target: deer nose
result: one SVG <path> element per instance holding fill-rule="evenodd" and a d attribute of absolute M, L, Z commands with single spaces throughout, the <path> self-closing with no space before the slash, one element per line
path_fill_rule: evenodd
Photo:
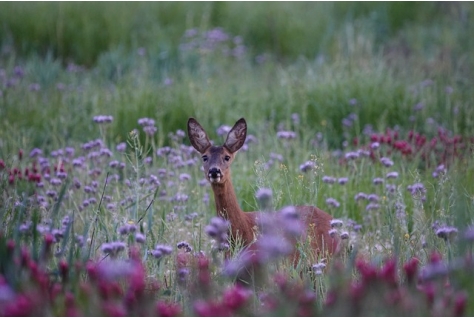
<path fill-rule="evenodd" d="M 213 178 L 217 178 L 221 177 L 222 174 L 221 173 L 220 169 L 219 169 L 215 167 L 209 169 L 209 174 L 208 172 L 209 177 Z"/>

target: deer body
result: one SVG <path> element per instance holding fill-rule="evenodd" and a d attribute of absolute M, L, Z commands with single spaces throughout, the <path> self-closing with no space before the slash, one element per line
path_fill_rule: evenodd
<path fill-rule="evenodd" d="M 206 133 L 199 123 L 191 117 L 188 121 L 188 135 L 192 145 L 202 156 L 205 175 L 211 185 L 214 195 L 217 214 L 231 223 L 231 247 L 234 248 L 235 242 L 240 242 L 243 247 L 248 247 L 257 240 L 257 224 L 258 212 L 243 212 L 238 202 L 231 180 L 230 166 L 237 152 L 245 143 L 247 128 L 244 118 L 240 119 L 229 132 L 224 145 L 216 146 L 211 145 Z M 305 228 L 305 241 L 308 237 L 311 246 L 317 255 L 328 253 L 332 254 L 336 252 L 338 241 L 329 236 L 331 216 L 318 208 L 313 206 L 297 206 L 296 209 Z M 296 263 L 299 258 L 298 252 L 294 251 L 292 257 Z"/>

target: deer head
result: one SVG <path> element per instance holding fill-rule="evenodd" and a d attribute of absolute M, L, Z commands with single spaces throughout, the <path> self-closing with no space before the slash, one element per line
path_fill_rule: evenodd
<path fill-rule="evenodd" d="M 211 184 L 222 184 L 230 179 L 230 166 L 237 152 L 243 145 L 246 139 L 247 127 L 244 117 L 237 121 L 233 127 L 229 132 L 225 142 L 222 146 L 213 146 L 210 141 L 206 133 L 202 127 L 193 117 L 188 120 L 188 136 L 192 145 L 202 156 L 204 172 L 206 177 Z"/>

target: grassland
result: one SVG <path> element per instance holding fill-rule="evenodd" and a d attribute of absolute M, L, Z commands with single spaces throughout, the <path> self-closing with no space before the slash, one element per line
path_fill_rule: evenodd
<path fill-rule="evenodd" d="M 158 315 L 334 315 L 472 315 L 474 289 L 467 279 L 472 273 L 474 163 L 471 159 L 473 138 L 473 6 L 469 3 L 12 3 L 0 3 L 0 152 L 1 288 L 8 292 L 0 302 L 0 314 L 34 315 Z M 199 156 L 193 151 L 184 132 L 190 116 L 197 118 L 217 144 L 224 140 L 226 126 L 245 116 L 251 137 L 233 166 L 233 180 L 241 206 L 248 212 L 260 208 L 255 193 L 262 188 L 271 189 L 274 208 L 299 204 L 315 204 L 344 222 L 337 232 L 348 236 L 340 263 L 330 263 L 322 276 L 306 270 L 310 257 L 295 268 L 277 258 L 265 270 L 263 287 L 248 291 L 232 286 L 233 278 L 222 274 L 223 256 L 205 230 L 215 211 L 210 187 L 203 180 Z M 175 261 L 189 247 L 205 255 L 188 269 Z M 356 252 L 368 262 L 354 261 Z M 36 308 L 47 300 L 48 306 Z"/>

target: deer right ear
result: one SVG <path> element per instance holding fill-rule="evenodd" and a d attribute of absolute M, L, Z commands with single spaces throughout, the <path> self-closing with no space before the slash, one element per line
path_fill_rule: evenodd
<path fill-rule="evenodd" d="M 226 141 L 224 145 L 231 153 L 235 153 L 236 152 L 244 145 L 246 138 L 247 131 L 247 127 L 246 122 L 244 118 L 241 118 L 241 119 L 237 121 L 233 128 L 229 131 Z"/>
<path fill-rule="evenodd" d="M 193 118 L 189 118 L 187 126 L 188 128 L 188 136 L 192 145 L 198 152 L 202 154 L 203 153 L 211 146 L 211 144 L 208 137 L 206 133 L 200 124 Z"/>

